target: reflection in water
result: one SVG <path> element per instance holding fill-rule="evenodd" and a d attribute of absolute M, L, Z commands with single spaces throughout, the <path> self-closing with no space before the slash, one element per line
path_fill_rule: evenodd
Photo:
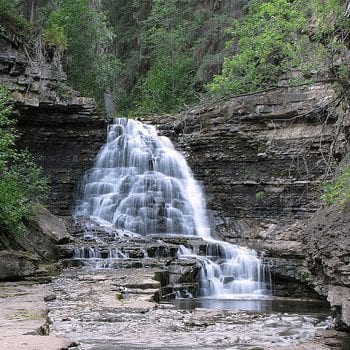
<path fill-rule="evenodd" d="M 177 299 L 172 302 L 178 309 L 186 309 L 191 310 L 197 308 L 202 308 L 226 310 L 237 310 L 261 312 L 271 312 L 293 313 L 315 315 L 322 317 L 329 315 L 330 311 L 330 307 L 327 302 L 318 300 L 299 300 L 283 298 L 245 299 L 221 299 L 200 298 L 196 299 Z"/>

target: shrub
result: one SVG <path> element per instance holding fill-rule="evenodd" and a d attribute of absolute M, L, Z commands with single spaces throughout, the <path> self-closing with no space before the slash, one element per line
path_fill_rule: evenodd
<path fill-rule="evenodd" d="M 46 179 L 42 175 L 41 169 L 37 167 L 32 157 L 28 152 L 15 150 L 15 141 L 17 137 L 15 126 L 15 122 L 11 117 L 11 112 L 12 108 L 9 102 L 9 92 L 4 88 L 0 86 L 0 225 L 10 237 L 17 234 L 23 234 L 26 230 L 22 220 L 27 216 L 30 215 L 32 203 L 44 200 L 46 197 L 48 188 Z"/>
<path fill-rule="evenodd" d="M 350 23 L 344 16 L 341 1 L 337 0 L 325 0 L 321 2 L 317 0 L 251 0 L 248 13 L 242 20 L 235 20 L 230 30 L 231 40 L 226 44 L 236 50 L 232 56 L 226 57 L 221 74 L 215 76 L 213 82 L 207 85 L 213 96 L 236 95 L 263 90 L 275 85 L 282 75 L 292 70 L 299 72 L 298 78 L 289 80 L 288 84 L 307 83 L 314 75 L 327 76 L 331 73 L 334 77 L 347 76 L 349 71 L 344 54 L 345 42 L 349 35 Z"/>
<path fill-rule="evenodd" d="M 342 207 L 346 206 L 350 200 L 350 166 L 345 166 L 340 175 L 334 180 L 330 182 L 324 186 L 324 192 L 321 197 L 325 204 L 328 205 L 338 204 Z"/>

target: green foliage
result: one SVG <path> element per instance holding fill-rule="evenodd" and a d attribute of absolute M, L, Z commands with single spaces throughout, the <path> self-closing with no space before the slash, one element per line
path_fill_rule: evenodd
<path fill-rule="evenodd" d="M 145 80 L 140 87 L 140 91 L 142 94 L 141 100 L 137 106 L 137 111 L 140 113 L 165 112 L 172 112 L 177 110 L 179 106 L 183 105 L 190 100 L 191 96 L 190 95 L 189 87 L 191 84 L 191 76 L 193 75 L 191 62 L 189 58 L 178 59 L 173 61 L 167 56 L 158 57 L 156 62 L 148 72 Z"/>
<path fill-rule="evenodd" d="M 310 271 L 306 270 L 298 270 L 297 273 L 297 278 L 303 282 L 306 282 L 310 277 Z"/>
<path fill-rule="evenodd" d="M 119 0 L 112 2 L 105 0 L 104 6 L 114 30 L 116 50 L 118 57 L 122 63 L 123 68 L 116 76 L 117 89 L 116 94 L 117 106 L 119 110 L 130 114 L 168 112 L 178 111 L 182 107 L 196 102 L 196 95 L 203 92 L 204 86 L 220 69 L 226 49 L 224 45 L 226 39 L 225 28 L 229 27 L 234 17 L 239 16 L 247 0 L 237 0 L 214 2 L 205 2 L 198 0 L 154 0 L 150 1 L 136 0 Z"/>
<path fill-rule="evenodd" d="M 258 191 L 255 196 L 257 200 L 261 200 L 265 199 L 267 195 L 265 191 Z"/>
<path fill-rule="evenodd" d="M 345 166 L 340 175 L 333 181 L 328 183 L 324 188 L 324 192 L 321 197 L 326 205 L 330 205 L 337 204 L 343 207 L 349 203 L 350 199 L 350 166 Z"/>
<path fill-rule="evenodd" d="M 343 64 L 341 69 L 334 67 L 341 57 L 341 49 L 344 45 L 344 40 L 348 35 L 350 26 L 349 20 L 344 18 L 341 0 L 326 0 L 321 2 L 317 0 L 251 0 L 248 13 L 243 19 L 234 21 L 233 25 L 229 32 L 232 38 L 227 44 L 236 49 L 234 55 L 226 58 L 223 67 L 222 73 L 214 78 L 213 82 L 208 85 L 210 92 L 214 95 L 222 96 L 228 94 L 238 95 L 243 93 L 252 92 L 269 87 L 276 84 L 283 74 L 294 69 L 300 73 L 297 83 L 306 82 L 316 72 L 320 77 L 331 70 L 333 74 L 349 75 Z M 290 80 L 290 84 L 296 83 Z M 323 72 L 321 67 L 325 68 Z"/>
<path fill-rule="evenodd" d="M 67 48 L 67 37 L 65 31 L 64 24 L 65 20 L 61 11 L 53 10 L 49 15 L 46 21 L 45 27 L 42 34 L 46 42 L 51 45 L 55 45 L 59 46 L 63 48 Z"/>
<path fill-rule="evenodd" d="M 47 194 L 47 184 L 46 179 L 42 177 L 41 169 L 36 166 L 34 161 L 28 152 L 20 151 L 15 150 L 15 141 L 17 137 L 15 126 L 15 122 L 11 117 L 11 107 L 9 103 L 9 96 L 6 89 L 0 87 L 0 225 L 10 236 L 25 233 L 25 227 L 22 220 L 31 213 L 31 203 L 44 200 Z"/>
<path fill-rule="evenodd" d="M 32 34 L 33 30 L 33 26 L 29 21 L 25 19 L 21 12 L 21 7 L 23 4 L 24 0 L 0 0 L 0 34 L 5 34 L 7 27 L 11 27 L 13 32 L 17 32 L 21 35 L 27 36 Z"/>
<path fill-rule="evenodd" d="M 119 60 L 115 58 L 114 53 L 107 53 L 108 49 L 112 43 L 113 35 L 109 28 L 105 14 L 90 0 L 62 0 L 58 6 L 52 10 L 48 11 L 45 27 L 43 33 L 44 38 L 50 43 L 61 46 L 67 49 L 66 69 L 69 82 L 72 86 L 83 94 L 94 97 L 100 102 L 103 100 L 103 95 L 106 90 L 113 91 L 115 84 L 115 76 L 120 68 Z"/>

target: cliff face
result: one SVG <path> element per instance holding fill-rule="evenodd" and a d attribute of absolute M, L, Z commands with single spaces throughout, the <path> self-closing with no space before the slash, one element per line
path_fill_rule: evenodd
<path fill-rule="evenodd" d="M 81 97 L 64 84 L 66 77 L 62 70 L 59 51 L 51 47 L 47 47 L 38 39 L 29 46 L 10 37 L 0 37 L 0 82 L 9 88 L 12 94 L 12 99 L 15 103 L 15 110 L 18 120 L 18 126 L 21 136 L 17 144 L 21 148 L 27 148 L 34 156 L 48 177 L 51 188 L 48 202 L 50 210 L 55 214 L 62 215 L 70 215 L 79 181 L 84 171 L 90 167 L 101 145 L 105 142 L 106 130 L 106 122 L 98 113 L 94 101 L 90 99 Z"/>
<path fill-rule="evenodd" d="M 196 177 L 201 181 L 207 196 L 207 205 L 213 216 L 213 227 L 219 235 L 229 241 L 252 247 L 258 251 L 273 274 L 274 294 L 279 295 L 296 295 L 313 296 L 314 291 L 328 298 L 332 305 L 342 308 L 342 321 L 350 325 L 349 307 L 350 303 L 349 260 L 348 214 L 339 212 L 339 208 L 324 212 L 316 212 L 322 205 L 320 199 L 322 183 L 330 177 L 335 167 L 348 151 L 348 115 L 334 108 L 335 93 L 328 85 L 318 84 L 313 86 L 290 89 L 282 88 L 261 93 L 238 97 L 212 107 L 200 107 L 174 117 L 164 116 L 144 120 L 155 125 L 163 134 L 171 137 L 186 156 Z"/>
<path fill-rule="evenodd" d="M 160 117 L 147 121 L 154 123 L 162 133 L 172 138 L 180 149 L 184 152 L 197 178 L 202 181 L 207 196 L 208 208 L 215 212 L 217 231 L 228 238 L 241 240 L 244 226 L 253 226 L 258 229 L 265 228 L 269 224 L 280 224 L 289 223 L 298 218 L 307 217 L 320 206 L 319 184 L 327 177 L 327 171 L 333 167 L 335 159 L 342 157 L 347 146 L 343 129 L 338 129 L 337 116 L 331 109 L 330 104 L 334 98 L 334 91 L 326 85 L 319 84 L 309 87 L 297 88 L 293 90 L 283 88 L 261 93 L 234 98 L 229 101 L 210 108 L 198 108 L 174 117 Z"/>

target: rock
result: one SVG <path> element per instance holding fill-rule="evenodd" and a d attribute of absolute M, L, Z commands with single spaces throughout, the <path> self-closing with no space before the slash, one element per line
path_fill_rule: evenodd
<path fill-rule="evenodd" d="M 0 280 L 15 280 L 23 278 L 34 274 L 38 264 L 38 259 L 30 254 L 22 252 L 3 250 L 5 251 L 0 251 Z"/>
<path fill-rule="evenodd" d="M 296 221 L 307 220 L 321 205 L 319 186 L 337 165 L 338 160 L 346 155 L 349 142 L 345 129 L 336 133 L 338 113 L 329 112 L 335 95 L 331 86 L 323 83 L 311 85 L 292 88 L 279 88 L 268 91 L 235 97 L 221 103 L 194 108 L 175 116 L 163 116 L 141 117 L 144 122 L 156 125 L 162 135 L 169 136 L 184 154 L 197 178 L 202 182 L 207 198 L 208 207 L 211 212 L 211 223 L 218 236 L 236 244 L 247 246 L 258 251 L 273 274 L 274 292 L 281 296 L 296 292 L 299 297 L 315 296 L 313 289 L 327 297 L 329 278 L 336 284 L 349 278 L 347 269 L 350 262 L 344 258 L 350 255 L 337 244 L 330 244 L 332 248 L 312 243 L 317 249 L 313 248 L 308 252 L 305 246 L 302 224 L 296 226 Z M 326 276 L 311 282 L 312 274 L 321 276 L 323 267 L 327 270 Z M 333 238 L 328 233 L 324 242 L 332 242 Z M 338 242 L 342 242 L 344 235 L 340 235 Z M 321 260 L 315 258 L 321 254 Z M 310 259 L 310 264 L 305 260 Z"/>
<path fill-rule="evenodd" d="M 37 231 L 40 231 L 41 234 L 49 237 L 52 242 L 56 244 L 64 244 L 68 243 L 74 239 L 69 235 L 69 234 L 63 221 L 57 217 L 53 215 L 44 207 L 39 208 L 37 213 L 34 217 L 29 219 L 29 225 Z"/>
<path fill-rule="evenodd" d="M 43 169 L 44 174 L 50 178 L 51 188 L 48 205 L 50 210 L 56 215 L 70 215 L 78 183 L 85 170 L 91 167 L 94 159 L 99 149 L 105 141 L 106 135 L 106 121 L 97 111 L 95 102 L 92 98 L 80 97 L 78 93 L 66 85 L 66 75 L 63 70 L 60 59 L 61 55 L 58 49 L 49 48 L 43 43 L 13 43 L 10 38 L 2 36 L 0 40 L 0 84 L 8 88 L 11 93 L 11 98 L 15 104 L 15 111 L 18 121 L 17 126 L 21 136 L 17 142 L 18 148 L 27 149 L 35 156 L 37 162 Z M 36 50 L 38 44 L 40 44 L 40 50 Z M 39 37 L 32 39 L 39 41 Z"/>
<path fill-rule="evenodd" d="M 341 315 L 341 321 L 348 326 L 350 326 L 350 288 L 343 287 L 337 286 L 330 286 L 330 288 L 328 292 L 327 300 L 329 301 L 332 306 L 338 306 L 340 307 Z"/>
<path fill-rule="evenodd" d="M 52 294 L 48 295 L 44 297 L 44 301 L 47 302 L 56 300 L 56 296 L 55 294 Z"/>
<path fill-rule="evenodd" d="M 224 222 L 215 229 L 221 236 L 245 245 L 251 229 L 255 230 L 263 224 L 291 224 L 298 218 L 306 218 L 320 206 L 319 185 L 328 166 L 322 159 L 326 155 L 334 165 L 334 158 L 328 153 L 335 136 L 335 127 L 333 118 L 326 118 L 328 105 L 333 101 L 334 92 L 330 86 L 320 83 L 308 87 L 280 88 L 269 91 L 236 97 L 224 102 L 209 106 L 198 107 L 175 116 L 156 116 L 141 118 L 144 122 L 156 125 L 160 133 L 171 138 L 186 157 L 196 177 L 202 182 L 207 198 L 208 208 L 216 212 L 216 216 Z M 341 130 L 336 148 L 339 155 L 345 153 L 346 135 Z M 248 222 L 250 228 L 238 237 L 235 224 L 243 221 Z"/>
<path fill-rule="evenodd" d="M 44 261 L 53 262 L 57 261 L 60 256 L 60 251 L 57 244 L 67 243 L 73 239 L 68 233 L 62 220 L 61 220 L 53 215 L 46 209 L 39 207 L 36 209 L 37 213 L 26 221 L 26 225 L 28 229 L 28 233 L 23 236 L 13 237 L 18 246 L 24 250 L 41 257 Z"/>

